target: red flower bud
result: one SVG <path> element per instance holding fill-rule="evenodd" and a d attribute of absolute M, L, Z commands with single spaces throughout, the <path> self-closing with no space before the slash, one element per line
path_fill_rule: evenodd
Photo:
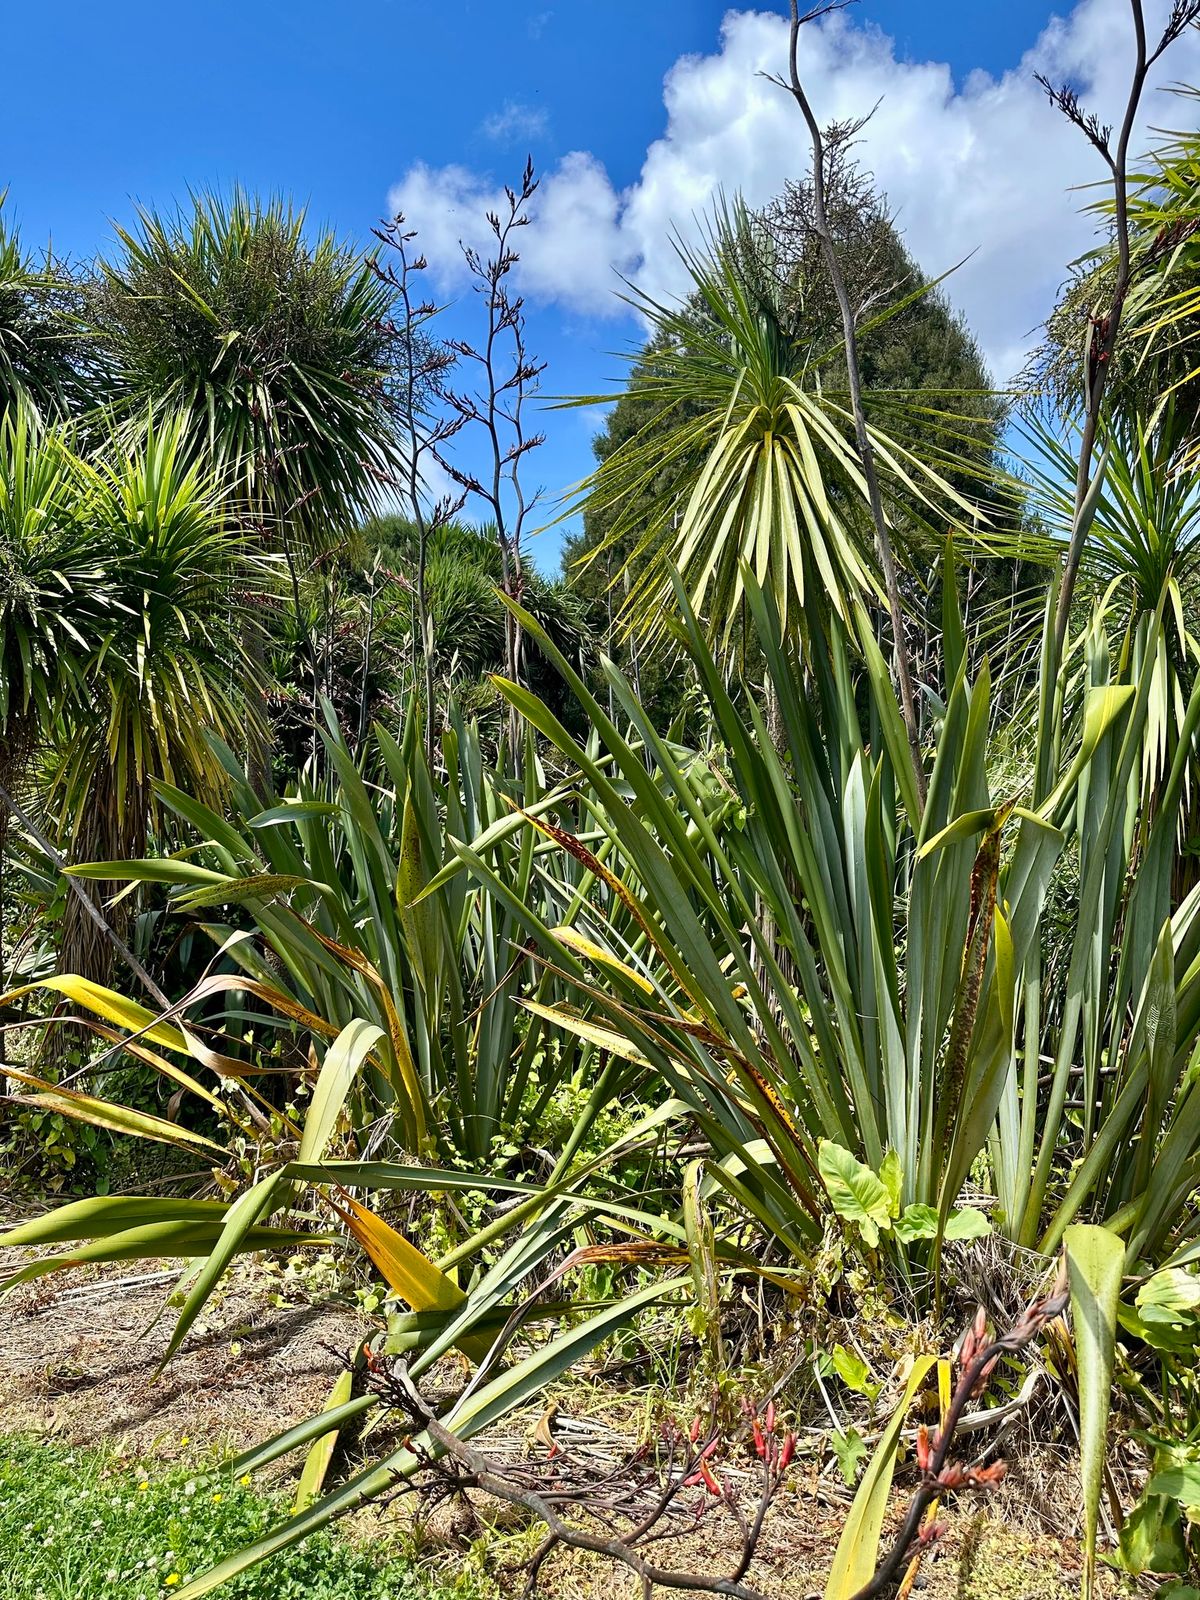
<path fill-rule="evenodd" d="M 775 1409 L 774 1400 L 768 1402 L 765 1418 L 765 1430 L 768 1434 L 774 1431 L 775 1423 Z"/>
<path fill-rule="evenodd" d="M 766 1452 L 764 1435 L 756 1418 L 753 1424 L 753 1439 L 756 1454 L 760 1459 L 765 1457 Z"/>
<path fill-rule="evenodd" d="M 689 1432 L 689 1438 L 692 1443 L 696 1443 L 699 1437 L 701 1429 L 701 1418 L 697 1416 L 691 1425 Z"/>
<path fill-rule="evenodd" d="M 790 1463 L 795 1453 L 796 1439 L 794 1432 L 789 1431 L 785 1436 L 779 1458 L 779 1471 L 782 1473 Z"/>

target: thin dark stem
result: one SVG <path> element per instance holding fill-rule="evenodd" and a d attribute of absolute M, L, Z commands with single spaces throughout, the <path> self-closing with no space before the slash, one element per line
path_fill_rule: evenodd
<path fill-rule="evenodd" d="M 1107 381 L 1129 284 L 1130 264 L 1127 169 L 1128 142 L 1148 70 L 1145 26 L 1141 0 L 1131 0 L 1136 35 L 1136 61 L 1115 159 L 1108 151 L 1106 139 L 1099 146 L 1112 174 L 1115 203 L 1115 227 L 1118 252 L 1117 272 L 1107 316 L 1093 323 L 1086 384 L 1086 410 L 1078 457 L 1071 536 L 1055 616 L 1055 654 L 1061 662 L 1069 620 L 1069 612 L 1087 532 L 1083 511 L 1091 481 L 1091 466 Z"/>
<path fill-rule="evenodd" d="M 795 1442 L 790 1434 L 782 1444 L 772 1431 L 762 1435 L 756 1414 L 753 1427 L 760 1438 L 761 1485 L 753 1519 L 743 1516 L 730 1491 L 720 1489 L 707 1464 L 723 1440 L 718 1399 L 714 1399 L 706 1431 L 697 1423 L 689 1436 L 675 1429 L 670 1436 L 664 1481 L 646 1506 L 643 1477 L 638 1469 L 644 1450 L 599 1479 L 552 1447 L 553 1468 L 541 1470 L 521 1464 L 493 1461 L 441 1423 L 412 1381 L 401 1361 L 389 1367 L 375 1366 L 372 1381 L 386 1402 L 402 1411 L 422 1437 L 409 1439 L 409 1446 L 424 1464 L 442 1496 L 476 1489 L 534 1513 L 549 1531 L 529 1563 L 526 1594 L 532 1594 L 545 1560 L 559 1546 L 592 1552 L 622 1563 L 640 1578 L 644 1596 L 659 1588 L 734 1597 L 738 1600 L 764 1600 L 744 1579 L 756 1553 L 767 1513 L 783 1481 Z M 678 1499 L 690 1487 L 715 1495 L 738 1524 L 742 1542 L 735 1569 L 723 1574 L 667 1569 L 650 1560 L 644 1548 L 672 1534 L 661 1525 Z M 606 1532 L 593 1531 L 565 1517 L 559 1507 L 571 1507 L 600 1523 Z M 617 1517 L 633 1521 L 624 1532 L 614 1531 Z"/>
<path fill-rule="evenodd" d="M 856 439 L 874 527 L 877 551 L 884 577 L 893 634 L 895 671 L 920 803 L 924 806 L 926 781 L 896 562 L 881 498 L 873 445 L 867 424 L 863 400 L 855 318 L 828 217 L 826 199 L 826 142 L 800 77 L 798 66 L 798 39 L 803 24 L 842 6 L 828 3 L 801 15 L 798 0 L 790 0 L 789 77 L 787 86 L 802 113 L 810 135 L 813 164 L 813 216 L 841 318 Z"/>
<path fill-rule="evenodd" d="M 661 1567 L 647 1560 L 624 1540 L 591 1532 L 565 1520 L 545 1497 L 533 1489 L 515 1486 L 508 1477 L 492 1469 L 487 1458 L 444 1428 L 435 1418 L 429 1417 L 425 1426 L 433 1442 L 468 1468 L 475 1486 L 501 1500 L 530 1509 L 544 1522 L 556 1542 L 611 1558 L 631 1568 L 652 1591 L 654 1586 L 733 1597 L 737 1600 L 765 1600 L 760 1591 L 741 1582 L 739 1578 L 685 1572 Z"/>
<path fill-rule="evenodd" d="M 1012 1354 L 1025 1347 L 1050 1321 L 1064 1310 L 1069 1299 L 1065 1291 L 1060 1290 L 1033 1304 L 1007 1333 L 986 1345 L 967 1362 L 960 1377 L 919 1486 L 895 1540 L 870 1581 L 855 1593 L 851 1600 L 876 1600 L 897 1581 L 914 1548 L 920 1543 L 922 1522 L 928 1506 L 949 1488 L 971 1486 L 971 1472 L 959 1474 L 960 1484 L 941 1482 L 963 1411 L 982 1381 L 1002 1356 Z"/>
<path fill-rule="evenodd" d="M 1135 59 L 1128 97 L 1115 151 L 1110 146 L 1111 129 L 1101 125 L 1095 116 L 1084 113 L 1074 91 L 1039 78 L 1052 103 L 1081 131 L 1107 164 L 1113 184 L 1117 268 L 1106 315 L 1091 317 L 1091 339 L 1085 379 L 1085 414 L 1078 455 L 1071 534 L 1056 608 L 1054 637 L 1057 661 L 1061 662 L 1069 623 L 1069 613 L 1088 530 L 1085 508 L 1093 485 L 1092 465 L 1104 399 L 1131 280 L 1131 259 L 1128 187 L 1129 149 L 1138 111 L 1150 69 L 1200 13 L 1196 0 L 1177 0 L 1156 49 L 1149 50 L 1142 0 L 1130 0 L 1135 34 Z"/>
<path fill-rule="evenodd" d="M 494 253 L 486 258 L 471 245 L 462 245 L 465 262 L 486 302 L 486 336 L 481 350 L 462 340 L 451 345 L 458 355 L 477 364 L 483 377 L 480 389 L 448 396 L 463 421 L 481 425 L 489 442 L 490 470 L 483 480 L 438 457 L 458 484 L 487 503 L 494 523 L 501 568 L 501 591 L 510 600 L 520 603 L 524 592 L 523 536 L 526 520 L 541 494 L 526 495 L 520 469 L 527 454 L 544 442 L 542 434 L 526 434 L 523 416 L 525 402 L 535 390 L 544 365 L 530 361 L 525 343 L 525 322 L 522 297 L 509 291 L 508 278 L 520 260 L 513 243 L 517 232 L 531 221 L 528 207 L 539 186 L 529 159 L 519 188 L 506 188 L 507 213 L 489 212 L 487 220 L 495 240 Z M 506 606 L 505 623 L 505 672 L 511 681 L 520 683 L 522 674 L 522 630 L 517 616 Z M 515 707 L 508 708 L 507 736 L 514 762 L 519 768 L 519 716 Z M 511 365 L 500 360 L 505 337 L 511 342 Z"/>
<path fill-rule="evenodd" d="M 449 398 L 443 383 L 456 358 L 449 345 L 428 336 L 426 329 L 440 310 L 433 302 L 415 303 L 412 280 L 428 266 L 424 256 L 409 252 L 416 231 L 404 227 L 405 218 L 399 213 L 387 224 L 374 230 L 377 238 L 397 256 L 400 268 L 371 259 L 374 271 L 395 291 L 403 320 L 390 328 L 401 344 L 399 409 L 402 413 L 401 425 L 408 444 L 403 478 L 395 486 L 401 488 L 417 535 L 416 583 L 410 585 L 416 615 L 415 626 L 409 630 L 413 645 L 412 677 L 422 679 L 422 722 L 424 751 L 431 771 L 434 765 L 436 721 L 435 632 L 428 591 L 428 567 L 431 536 L 457 514 L 466 496 L 442 498 L 427 512 L 422 493 L 422 459 L 427 453 L 441 463 L 440 449 L 459 431 L 465 419 L 438 406 Z M 422 660 L 419 670 L 415 662 L 418 648 Z"/>
<path fill-rule="evenodd" d="M 495 350 L 499 331 L 498 314 L 501 308 L 501 270 L 507 247 L 508 234 L 515 217 L 515 210 L 498 236 L 497 262 L 489 264 L 487 286 L 488 323 L 483 362 L 486 379 L 486 402 L 480 418 L 488 436 L 492 454 L 492 487 L 488 497 L 494 517 L 501 562 L 501 580 L 505 595 L 515 596 L 519 587 L 514 581 L 516 565 L 507 534 L 502 492 L 504 453 L 500 438 Z M 519 636 L 515 617 L 505 609 L 505 671 L 511 681 L 518 682 Z M 508 707 L 509 746 L 513 761 L 517 760 L 519 721 L 515 706 Z"/>
<path fill-rule="evenodd" d="M 409 283 L 410 265 L 402 242 L 401 251 L 400 295 L 404 318 L 404 356 L 405 412 L 408 435 L 408 496 L 411 513 L 417 526 L 418 550 L 415 597 L 421 644 L 423 689 L 422 728 L 426 760 L 432 772 L 434 759 L 435 695 L 433 622 L 428 603 L 427 583 L 429 528 L 420 493 L 420 460 L 422 444 L 417 422 L 416 324 Z"/>

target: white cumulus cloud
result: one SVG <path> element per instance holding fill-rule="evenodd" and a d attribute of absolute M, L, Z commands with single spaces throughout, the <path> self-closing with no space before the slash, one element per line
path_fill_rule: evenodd
<path fill-rule="evenodd" d="M 540 185 L 531 208 L 532 222 L 514 242 L 520 256 L 521 290 L 532 298 L 586 312 L 619 310 L 612 292 L 618 286 L 613 267 L 630 271 L 638 264 L 622 222 L 622 203 L 601 163 L 588 153 L 568 154 Z M 487 222 L 488 214 L 507 217 L 508 204 L 502 184 L 460 166 L 434 168 L 417 163 L 389 194 L 389 209 L 417 230 L 420 246 L 440 287 L 460 287 L 465 275 L 462 246 L 468 246 L 487 256 L 496 242 Z"/>
<path fill-rule="evenodd" d="M 803 31 L 800 69 L 822 122 L 854 118 L 880 103 L 860 137 L 859 157 L 887 195 L 910 248 L 927 272 L 938 275 L 968 257 L 946 287 L 979 338 L 997 381 L 1006 381 L 1017 369 L 1071 259 L 1087 247 L 1093 226 L 1079 211 L 1088 196 L 1074 191 L 1103 177 L 1099 160 L 1080 135 L 1051 108 L 1033 73 L 1069 80 L 1103 121 L 1119 121 L 1127 93 L 1132 28 L 1127 0 L 1080 0 L 1066 18 L 1052 18 L 1017 67 L 997 77 L 978 70 L 957 84 L 945 63 L 899 60 L 891 38 L 841 12 Z M 534 205 L 534 222 L 520 239 L 522 286 L 530 298 L 596 314 L 618 313 L 618 272 L 659 297 L 685 288 L 671 230 L 690 235 L 718 192 L 741 192 L 752 205 L 764 203 L 807 169 L 807 146 L 797 107 L 764 76 L 785 66 L 787 29 L 781 16 L 737 9 L 726 14 L 714 53 L 680 58 L 664 80 L 665 130 L 646 152 L 637 180 L 619 192 L 594 154 L 574 151 L 545 176 Z M 482 214 L 502 198 L 498 184 L 460 167 L 413 167 L 395 187 L 390 202 L 417 226 L 433 268 L 449 283 L 457 272 L 458 239 L 482 242 Z M 1161 62 L 1144 98 L 1140 133 L 1175 120 L 1180 107 L 1157 89 L 1173 81 L 1200 82 L 1200 37 L 1193 30 Z M 1149 0 L 1146 9 L 1152 34 L 1165 17 L 1169 0 Z"/>

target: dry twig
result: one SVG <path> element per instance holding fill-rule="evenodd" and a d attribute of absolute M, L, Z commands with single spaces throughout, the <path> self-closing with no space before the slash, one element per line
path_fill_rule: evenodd
<path fill-rule="evenodd" d="M 437 1418 L 412 1381 L 403 1362 L 385 1368 L 376 1365 L 370 1379 L 387 1403 L 407 1416 L 416 1434 L 406 1444 L 423 1463 L 424 1485 L 439 1500 L 476 1490 L 531 1512 L 545 1524 L 548 1533 L 529 1565 L 526 1595 L 532 1594 L 546 1559 L 559 1546 L 589 1551 L 629 1567 L 640 1579 L 646 1600 L 659 1588 L 732 1597 L 736 1600 L 764 1600 L 745 1580 L 757 1550 L 765 1518 L 795 1453 L 795 1435 L 777 1430 L 774 1404 L 769 1405 L 762 1420 L 751 1410 L 737 1438 L 721 1428 L 716 1397 L 706 1423 L 698 1417 L 687 1435 L 672 1424 L 664 1424 L 659 1448 L 644 1447 L 614 1466 L 601 1470 L 575 1459 L 551 1439 L 545 1460 L 533 1462 L 496 1461 L 457 1436 Z M 662 1567 L 648 1553 L 654 1544 L 672 1536 L 671 1518 L 685 1516 L 692 1525 L 716 1504 L 722 1506 L 739 1527 L 742 1548 L 731 1572 L 712 1574 Z M 757 1463 L 760 1491 L 751 1517 L 743 1513 L 733 1490 L 716 1476 L 723 1452 L 743 1442 L 751 1461 Z M 407 1481 L 398 1492 L 410 1492 L 416 1485 Z"/>

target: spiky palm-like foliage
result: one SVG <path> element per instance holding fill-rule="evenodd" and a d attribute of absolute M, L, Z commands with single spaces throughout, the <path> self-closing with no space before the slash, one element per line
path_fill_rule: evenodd
<path fill-rule="evenodd" d="M 89 392 L 89 363 L 86 344 L 70 304 L 75 292 L 49 258 L 39 268 L 23 247 L 18 230 L 5 219 L 3 208 L 4 196 L 0 193 L 0 415 L 22 398 L 46 415 L 72 413 L 86 400 Z"/>
<path fill-rule="evenodd" d="M 1131 283 L 1106 392 L 1108 409 L 1148 419 L 1162 400 L 1172 397 L 1176 426 L 1186 429 L 1188 469 L 1194 472 L 1200 447 L 1200 134 L 1193 128 L 1162 132 L 1162 142 L 1145 156 L 1130 177 L 1129 207 Z M 1108 194 L 1091 207 L 1103 232 L 1103 242 L 1078 260 L 1046 324 L 1046 336 L 1031 361 L 1031 375 L 1065 411 L 1075 409 L 1088 371 L 1094 324 L 1108 301 L 1116 269 L 1116 246 L 1110 235 L 1114 203 Z M 1182 87 L 1176 90 L 1193 123 L 1200 89 Z"/>
<path fill-rule="evenodd" d="M 391 344 L 391 291 L 375 273 L 369 259 L 328 232 L 310 232 L 305 213 L 278 199 L 263 201 L 236 190 L 228 199 L 198 194 L 189 209 L 167 217 L 143 210 L 133 231 L 119 230 L 116 256 L 104 264 L 87 297 L 98 344 L 111 368 L 120 408 L 137 417 L 150 404 L 191 414 L 210 468 L 222 476 L 232 508 L 268 552 L 283 552 L 291 569 L 294 602 L 307 555 L 335 547 L 371 504 L 382 474 L 395 464 L 394 425 L 387 384 Z M 254 782 L 263 794 L 271 789 L 271 744 L 265 731 L 249 747 Z M 245 616 L 246 644 L 260 664 L 266 660 L 271 617 Z"/>
<path fill-rule="evenodd" d="M 504 668 L 504 607 L 499 593 L 502 577 L 499 544 L 492 526 L 449 522 L 429 532 L 426 585 L 433 630 L 435 676 L 460 690 Z M 595 659 L 596 643 L 587 601 L 564 582 L 548 579 L 527 563 L 523 573 L 523 602 L 567 657 L 583 669 Z M 385 570 L 410 587 L 417 557 L 416 529 L 403 518 L 384 517 L 367 524 L 365 535 Z M 392 604 L 383 628 L 409 658 L 416 647 L 417 629 L 415 607 L 400 600 Z M 529 644 L 527 667 L 533 681 L 561 708 L 563 699 L 556 675 L 548 669 L 535 644 Z"/>
<path fill-rule="evenodd" d="M 148 403 L 190 413 L 201 423 L 211 465 L 227 474 L 241 513 L 261 527 L 269 541 L 293 533 L 319 543 L 331 529 L 346 529 L 374 496 L 378 472 L 393 461 L 393 428 L 387 394 L 390 295 L 362 253 L 323 231 L 310 237 L 305 213 L 279 200 L 262 201 L 237 190 L 227 199 L 200 193 L 189 210 L 166 216 L 143 210 L 134 231 L 118 229 L 116 257 L 104 263 L 88 297 L 98 342 L 111 362 L 117 392 L 135 415 Z"/>
<path fill-rule="evenodd" d="M 1081 600 L 1100 606 L 1116 649 L 1124 653 L 1136 650 L 1139 627 L 1158 613 L 1155 683 L 1148 710 L 1142 765 L 1142 798 L 1146 814 L 1154 814 L 1197 675 L 1200 641 L 1196 615 L 1197 581 L 1200 577 L 1200 495 L 1188 466 L 1193 422 L 1187 409 L 1169 396 L 1147 418 L 1134 407 L 1110 417 L 1100 431 L 1103 467 L 1083 554 Z M 1034 451 L 1030 462 L 1030 504 L 1047 526 L 1068 526 L 1073 503 L 1074 441 L 1033 418 L 1026 430 Z M 1194 806 L 1195 766 L 1189 765 L 1188 808 Z M 1034 619 L 1027 613 L 1024 626 L 1031 628 Z M 1184 820 L 1185 832 L 1193 826 L 1190 816 Z"/>
<path fill-rule="evenodd" d="M 634 294 L 652 329 L 653 360 L 638 372 L 638 391 L 651 402 L 651 421 L 610 454 L 581 488 L 589 510 L 603 513 L 609 532 L 595 554 L 634 542 L 634 576 L 625 609 L 629 622 L 651 626 L 670 609 L 670 570 L 676 569 L 710 636 L 728 650 L 745 616 L 745 570 L 768 587 L 787 628 L 797 625 L 808 599 L 816 598 L 847 620 L 856 601 L 882 598 L 865 489 L 847 397 L 823 386 L 821 372 L 829 352 L 807 336 L 781 276 L 773 270 L 769 238 L 745 246 L 752 221 L 741 206 L 720 214 L 703 251 L 678 245 L 691 281 L 691 298 L 673 306 Z M 972 510 L 939 474 L 879 430 L 871 432 L 893 506 L 931 506 L 934 497 L 966 517 Z"/>
<path fill-rule="evenodd" d="M 221 486 L 206 470 L 192 447 L 190 418 L 180 413 L 162 423 L 150 417 L 137 429 L 110 433 L 89 465 L 77 514 L 103 544 L 114 606 L 106 627 L 78 664 L 82 694 L 63 719 L 60 751 L 50 790 L 75 859 L 115 859 L 142 853 L 153 811 L 153 781 L 160 778 L 204 799 L 218 799 L 223 789 L 222 769 L 212 752 L 209 735 L 233 740 L 253 721 L 253 670 L 244 647 L 240 613 L 263 568 L 247 555 L 245 537 L 226 512 Z M 60 960 L 68 971 L 96 971 L 94 936 L 71 902 Z"/>
<path fill-rule="evenodd" d="M 27 748 L 36 726 L 49 727 L 62 698 L 80 691 L 81 661 L 105 622 L 111 620 L 113 596 L 106 569 L 107 542 L 102 531 L 87 526 L 78 513 L 84 470 L 64 429 L 46 426 L 29 406 L 20 403 L 0 419 L 0 731 L 3 735 L 5 771 L 11 771 L 14 752 Z"/>
<path fill-rule="evenodd" d="M 0 784 L 6 796 L 19 797 L 39 740 L 56 724 L 67 706 L 80 706 L 86 697 L 85 662 L 100 644 L 115 615 L 116 595 L 109 578 L 107 536 L 77 515 L 84 470 L 64 429 L 46 426 L 27 400 L 20 400 L 0 417 Z M 9 800 L 0 796 L 0 861 L 7 834 Z"/>
<path fill-rule="evenodd" d="M 219 767 L 210 753 L 205 730 L 230 738 L 247 717 L 243 691 L 249 669 L 240 645 L 239 612 L 260 563 L 250 564 L 243 535 L 224 510 L 221 489 L 190 448 L 188 417 L 179 414 L 163 423 L 149 417 L 135 435 L 112 434 L 89 466 L 87 492 L 81 512 L 108 543 L 116 604 L 115 620 L 81 669 L 95 715 L 89 727 L 78 727 L 64 752 L 58 780 L 68 816 L 77 818 L 101 781 L 112 806 L 115 831 L 134 844 L 144 831 L 150 780 L 159 778 L 211 797 L 220 791 Z"/>

